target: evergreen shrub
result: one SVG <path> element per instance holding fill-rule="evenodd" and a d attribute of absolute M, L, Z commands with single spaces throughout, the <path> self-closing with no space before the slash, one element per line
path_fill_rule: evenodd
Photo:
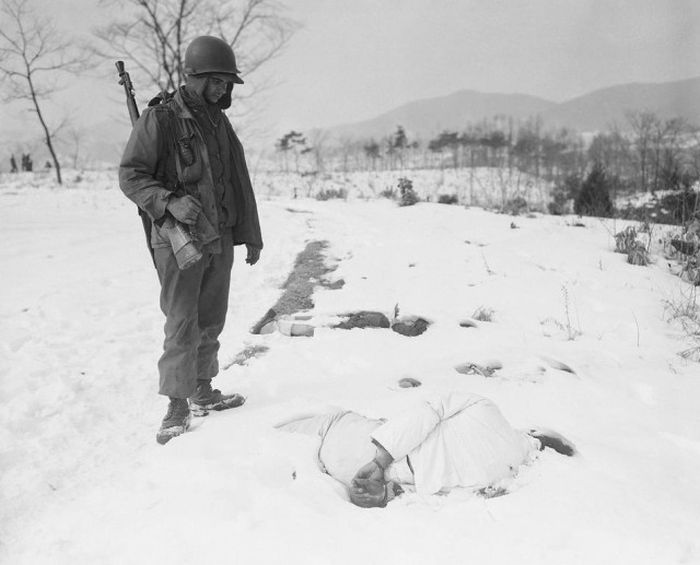
<path fill-rule="evenodd" d="M 401 177 L 398 181 L 398 186 L 400 194 L 399 206 L 408 206 L 415 205 L 419 200 L 418 196 L 413 189 L 413 184 L 411 180 L 405 177 Z"/>
<path fill-rule="evenodd" d="M 601 163 L 596 163 L 581 186 L 580 190 L 576 196 L 574 203 L 574 212 L 579 215 L 586 216 L 611 217 L 613 210 L 613 205 L 610 196 L 610 184 L 604 168 Z"/>

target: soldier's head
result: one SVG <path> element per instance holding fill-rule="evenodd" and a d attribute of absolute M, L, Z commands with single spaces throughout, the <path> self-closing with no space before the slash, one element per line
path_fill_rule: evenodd
<path fill-rule="evenodd" d="M 217 104 L 223 108 L 228 108 L 230 104 L 231 93 L 234 84 L 243 84 L 233 51 L 230 45 L 222 39 L 211 36 L 201 36 L 194 39 L 189 45 L 185 53 L 184 68 L 188 85 L 209 104 Z"/>
<path fill-rule="evenodd" d="M 188 75 L 186 83 L 189 89 L 194 92 L 209 104 L 213 105 L 215 104 L 224 109 L 228 108 L 231 103 L 231 94 L 234 83 L 229 75 L 207 74 L 200 75 Z"/>

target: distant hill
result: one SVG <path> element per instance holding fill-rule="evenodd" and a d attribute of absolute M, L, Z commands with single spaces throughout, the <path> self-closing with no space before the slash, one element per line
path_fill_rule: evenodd
<path fill-rule="evenodd" d="M 436 134 L 445 129 L 460 129 L 465 125 L 498 115 L 504 115 L 519 119 L 523 119 L 552 109 L 556 103 L 532 96 L 520 94 L 485 93 L 469 90 L 462 90 L 446 96 L 410 102 L 370 120 L 327 128 L 333 137 L 367 138 L 384 136 L 395 131 L 397 125 L 401 125 L 414 135 L 424 136 Z"/>
<path fill-rule="evenodd" d="M 540 115 L 545 127 L 567 127 L 583 132 L 601 131 L 614 122 L 624 129 L 627 125 L 625 114 L 630 111 L 649 110 L 664 118 L 683 117 L 692 123 L 700 125 L 700 77 L 680 81 L 663 83 L 633 83 L 609 87 L 560 103 L 529 95 L 488 93 L 464 90 L 445 96 L 410 102 L 369 120 L 326 128 L 331 137 L 337 139 L 346 138 L 357 139 L 380 138 L 393 133 L 398 125 L 402 125 L 412 137 L 429 138 L 444 130 L 462 130 L 468 124 L 499 116 L 510 116 L 517 121 Z"/>
<path fill-rule="evenodd" d="M 663 83 L 633 83 L 601 89 L 554 106 L 541 114 L 545 123 L 567 126 L 582 131 L 592 131 L 604 129 L 613 122 L 624 128 L 626 124 L 625 113 L 631 110 L 649 110 L 663 118 L 683 117 L 693 124 L 700 125 L 700 76 L 692 79 Z"/>

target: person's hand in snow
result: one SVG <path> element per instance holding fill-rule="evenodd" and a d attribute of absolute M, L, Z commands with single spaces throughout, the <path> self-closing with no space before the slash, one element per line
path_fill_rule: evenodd
<path fill-rule="evenodd" d="M 382 479 L 353 478 L 349 490 L 349 497 L 352 503 L 363 508 L 380 507 L 386 506 L 388 498 L 388 490 L 386 482 Z"/>
<path fill-rule="evenodd" d="M 385 479 L 385 469 L 393 462 L 393 457 L 380 445 L 376 443 L 377 451 L 374 459 L 366 464 L 358 470 L 352 480 L 349 490 L 350 498 L 353 503 L 362 507 L 367 507 L 386 506 L 388 499 L 388 491 L 387 482 Z"/>
<path fill-rule="evenodd" d="M 374 459 L 366 464 L 357 471 L 352 480 L 360 479 L 379 482 L 384 482 L 384 468 Z"/>

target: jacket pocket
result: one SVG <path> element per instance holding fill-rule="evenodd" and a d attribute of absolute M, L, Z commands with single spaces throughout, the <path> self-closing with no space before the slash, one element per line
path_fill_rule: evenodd
<path fill-rule="evenodd" d="M 198 182 L 201 178 L 203 173 L 202 166 L 202 160 L 198 153 L 198 148 L 195 139 L 195 133 L 180 137 L 177 144 L 178 152 L 178 156 L 181 166 L 181 174 L 182 178 L 180 179 L 183 184 L 192 184 Z"/>

